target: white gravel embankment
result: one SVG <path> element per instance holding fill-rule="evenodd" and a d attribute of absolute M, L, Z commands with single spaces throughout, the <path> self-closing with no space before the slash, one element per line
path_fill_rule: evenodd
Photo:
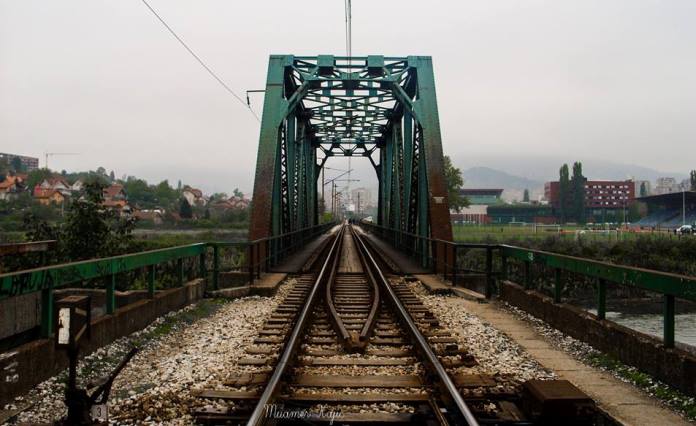
<path fill-rule="evenodd" d="M 215 313 L 189 324 L 178 324 L 147 342 L 118 377 L 113 386 L 109 403 L 110 424 L 158 424 L 187 425 L 193 422 L 190 412 L 192 405 L 201 405 L 193 395 L 194 391 L 206 388 L 216 388 L 227 378 L 232 364 L 245 355 L 245 348 L 252 343 L 264 321 L 292 288 L 295 280 L 287 280 L 273 298 L 255 296 L 239 299 L 222 305 Z M 34 423 L 51 422 L 64 416 L 66 411 L 63 401 L 64 378 L 67 373 L 63 373 L 40 384 L 33 390 L 16 401 L 15 407 L 29 401 L 37 401 L 35 405 L 21 413 L 15 421 L 22 423 Z M 111 371 L 132 343 L 162 325 L 167 319 L 161 318 L 147 328 L 104 347 L 84 359 L 80 364 L 80 371 L 90 373 L 79 376 L 82 384 L 92 381 Z M 197 307 L 193 305 L 168 315 L 175 316 Z"/>
<path fill-rule="evenodd" d="M 449 329 L 455 337 L 459 339 L 460 346 L 467 350 L 477 361 L 478 365 L 471 367 L 459 367 L 456 372 L 470 374 L 481 374 L 503 376 L 518 384 L 531 379 L 552 379 L 556 377 L 554 373 L 542 367 L 521 347 L 501 331 L 486 323 L 476 316 L 466 312 L 466 301 L 456 296 L 431 295 L 422 286 L 421 282 L 412 282 L 407 285 L 419 296 L 425 306 L 429 308 L 438 319 L 441 325 Z"/>

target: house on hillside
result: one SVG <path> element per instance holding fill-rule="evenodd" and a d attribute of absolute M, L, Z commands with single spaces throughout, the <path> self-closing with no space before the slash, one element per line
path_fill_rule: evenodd
<path fill-rule="evenodd" d="M 230 211 L 244 210 L 250 206 L 250 200 L 243 197 L 232 196 L 228 199 L 224 199 L 218 200 L 214 202 L 209 205 L 209 209 L 211 216 L 215 217 L 219 217 Z"/>
<path fill-rule="evenodd" d="M 152 222 L 155 225 L 162 225 L 164 218 L 164 211 L 158 209 L 146 210 L 139 210 L 134 212 L 132 216 L 139 220 Z"/>
<path fill-rule="evenodd" d="M 54 189 L 49 188 L 49 189 L 42 188 L 39 184 L 34 189 L 33 196 L 35 200 L 41 204 L 45 205 L 58 204 L 64 204 L 66 197 L 61 191 Z"/>
<path fill-rule="evenodd" d="M 65 198 L 71 194 L 71 186 L 64 177 L 58 175 L 48 178 L 44 179 L 38 186 L 43 190 L 47 191 L 50 190 L 59 191 Z"/>
<path fill-rule="evenodd" d="M 122 217 L 130 216 L 133 212 L 132 207 L 128 204 L 127 195 L 122 184 L 112 184 L 104 189 L 103 192 L 104 200 L 103 205 L 108 208 L 116 211 Z"/>
<path fill-rule="evenodd" d="M 182 191 L 182 195 L 187 201 L 191 206 L 204 206 L 207 204 L 207 200 L 204 196 L 201 190 L 185 185 Z"/>
<path fill-rule="evenodd" d="M 24 180 L 19 176 L 6 176 L 4 180 L 0 184 L 0 200 L 9 200 L 15 198 L 18 194 L 24 190 Z"/>
<path fill-rule="evenodd" d="M 83 181 L 81 179 L 77 179 L 70 187 L 70 191 L 74 193 L 79 193 L 83 191 L 85 186 Z"/>

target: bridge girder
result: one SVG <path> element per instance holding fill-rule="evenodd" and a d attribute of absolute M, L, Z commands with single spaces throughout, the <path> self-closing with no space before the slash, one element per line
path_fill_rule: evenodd
<path fill-rule="evenodd" d="M 376 171 L 379 183 L 378 218 L 379 224 L 422 236 L 446 240 L 452 239 L 432 60 L 428 56 L 389 57 L 377 56 L 355 57 L 271 55 L 269 62 L 253 196 L 250 240 L 287 233 L 318 223 L 318 177 L 326 159 L 333 156 L 367 156 Z"/>

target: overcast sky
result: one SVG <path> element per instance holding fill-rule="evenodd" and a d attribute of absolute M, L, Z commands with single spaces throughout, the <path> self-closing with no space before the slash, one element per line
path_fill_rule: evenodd
<path fill-rule="evenodd" d="M 433 55 L 445 153 L 460 158 L 501 154 L 550 155 L 607 157 L 664 170 L 683 172 L 696 166 L 696 1 L 588 0 L 520 1 L 381 1 L 353 0 L 353 55 Z M 0 0 L 0 151 L 43 157 L 44 152 L 77 152 L 79 156 L 55 156 L 49 162 L 51 168 L 73 170 L 94 169 L 99 166 L 152 181 L 179 179 L 208 191 L 252 190 L 259 124 L 240 103 L 218 85 L 172 37 L 139 0 L 86 0 L 62 1 Z M 245 89 L 263 89 L 268 55 L 274 53 L 304 54 L 345 54 L 343 0 L 255 1 L 150 0 L 151 5 L 232 89 L 243 96 Z M 361 158 L 358 175 L 369 185 L 374 179 Z M 253 108 L 262 111 L 262 96 L 253 96 Z M 342 167 L 338 159 L 328 166 Z"/>

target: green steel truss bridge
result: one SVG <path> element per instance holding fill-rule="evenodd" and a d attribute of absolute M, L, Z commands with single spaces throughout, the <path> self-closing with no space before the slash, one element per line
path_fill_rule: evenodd
<path fill-rule="evenodd" d="M 269 62 L 253 196 L 252 220 L 249 239 L 257 239 L 291 233 L 318 223 L 318 177 L 327 160 L 336 156 L 365 157 L 373 166 L 379 182 L 378 224 L 419 236 L 451 241 L 452 236 L 443 166 L 443 156 L 432 61 L 428 56 L 389 57 L 379 56 L 356 57 L 271 55 Z"/>

